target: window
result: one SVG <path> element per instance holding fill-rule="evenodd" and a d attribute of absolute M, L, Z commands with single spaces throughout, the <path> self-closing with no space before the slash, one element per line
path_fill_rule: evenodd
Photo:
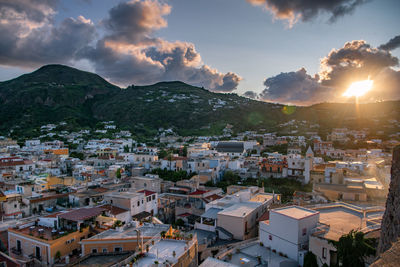
<path fill-rule="evenodd" d="M 21 246 L 22 248 L 21 244 L 21 241 L 19 240 L 17 240 L 17 251 L 21 251 Z"/>
<path fill-rule="evenodd" d="M 269 235 L 269 240 L 272 240 L 272 235 Z"/>
<path fill-rule="evenodd" d="M 152 200 L 155 200 L 155 195 L 153 193 L 152 198 Z"/>
<path fill-rule="evenodd" d="M 302 232 L 302 236 L 306 236 L 307 232 L 307 229 L 305 228 L 303 228 Z"/>
<path fill-rule="evenodd" d="M 144 199 L 142 199 L 141 203 L 142 201 L 142 205 L 144 203 Z"/>
<path fill-rule="evenodd" d="M 137 201 L 137 205 L 139 208 L 140 204 L 140 201 Z"/>
<path fill-rule="evenodd" d="M 122 247 L 115 247 L 114 250 L 114 252 L 122 252 Z"/>
<path fill-rule="evenodd" d="M 97 251 L 98 253 L 97 248 L 93 248 L 95 249 L 92 249 L 92 253 L 97 253 Z"/>
<path fill-rule="evenodd" d="M 107 248 L 103 248 L 102 251 L 103 253 L 107 253 Z"/>
<path fill-rule="evenodd" d="M 322 258 L 325 259 L 327 258 L 327 248 L 323 247 L 322 250 Z"/>

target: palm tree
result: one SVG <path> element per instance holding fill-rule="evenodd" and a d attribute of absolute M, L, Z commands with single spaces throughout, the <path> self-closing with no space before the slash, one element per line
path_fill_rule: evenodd
<path fill-rule="evenodd" d="M 364 257 L 376 254 L 375 253 L 375 248 L 368 244 L 368 239 L 364 238 L 364 233 L 359 231 L 352 230 L 347 234 L 343 235 L 338 241 L 330 241 L 336 247 L 337 251 L 338 266 L 342 266 L 363 267 L 365 266 L 365 262 Z"/>

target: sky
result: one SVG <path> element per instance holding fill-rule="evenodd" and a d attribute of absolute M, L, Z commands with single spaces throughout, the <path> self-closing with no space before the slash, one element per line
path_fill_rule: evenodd
<path fill-rule="evenodd" d="M 400 99 L 400 73 L 399 69 L 400 45 L 400 1 L 396 0 L 159 0 L 133 0 L 129 1 L 93 0 L 0 0 L 0 80 L 4 81 L 34 70 L 42 65 L 57 63 L 72 66 L 97 73 L 111 82 L 124 87 L 131 84 L 141 85 L 171 80 L 179 80 L 217 92 L 232 92 L 263 101 L 305 105 L 321 102 L 337 102 L 354 101 L 341 95 L 352 82 L 369 79 L 374 81 L 372 89 L 359 100 L 366 102 Z"/>

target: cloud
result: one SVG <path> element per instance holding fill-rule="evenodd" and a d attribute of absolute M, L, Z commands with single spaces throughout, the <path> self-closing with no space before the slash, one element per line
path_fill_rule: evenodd
<path fill-rule="evenodd" d="M 388 51 L 378 48 L 374 48 L 363 40 L 353 40 L 355 41 L 347 42 L 341 49 L 333 49 L 326 57 L 321 60 L 321 70 L 320 75 L 322 84 L 337 87 L 346 88 L 351 81 L 364 80 L 369 78 L 374 79 L 383 70 L 387 68 L 396 66 L 399 64 L 399 60 Z"/>
<path fill-rule="evenodd" d="M 400 35 L 398 35 L 391 39 L 386 43 L 379 46 L 379 49 L 388 50 L 393 50 L 400 47 Z"/>
<path fill-rule="evenodd" d="M 343 47 L 338 49 L 334 49 L 325 57 L 321 61 L 320 72 L 313 77 L 303 68 L 295 72 L 282 73 L 278 75 L 268 78 L 264 82 L 265 88 L 259 97 L 265 101 L 298 104 L 311 104 L 321 102 L 343 102 L 351 100 L 342 96 L 351 83 L 362 80 L 370 79 L 374 81 L 373 88 L 363 96 L 359 98 L 359 102 L 369 102 L 381 100 L 387 100 L 400 99 L 400 72 L 393 68 L 399 65 L 399 59 L 391 54 L 389 50 L 380 46 L 377 48 L 373 47 L 364 40 L 356 40 L 345 43 Z M 387 43 L 393 43 L 393 39 Z"/>
<path fill-rule="evenodd" d="M 167 26 L 167 22 L 164 17 L 170 13 L 171 9 L 170 5 L 151 0 L 144 1 L 132 1 L 118 4 L 109 11 L 109 18 L 103 20 L 103 24 L 110 34 L 106 37 L 108 39 L 120 42 L 131 43 L 135 43 L 144 41 L 155 31 Z"/>
<path fill-rule="evenodd" d="M 253 99 L 258 99 L 259 97 L 259 96 L 256 92 L 252 91 L 246 91 L 243 95 L 243 96 Z"/>
<path fill-rule="evenodd" d="M 161 81 L 178 80 L 219 92 L 229 92 L 236 89 L 241 78 L 237 75 L 231 72 L 224 74 L 203 63 L 200 55 L 192 43 L 176 41 L 172 42 L 155 37 L 155 32 L 167 26 L 166 16 L 171 12 L 171 6 L 157 0 L 132 0 L 128 2 L 122 2 L 109 10 L 108 16 L 97 25 L 82 16 L 75 18 L 66 18 L 57 26 L 53 18 L 57 12 L 57 0 L 20 0 L 8 1 L 0 0 L 0 64 L 8 66 L 20 66 L 26 68 L 34 68 L 51 63 L 72 64 L 89 63 L 91 68 L 111 81 L 120 85 L 141 84 L 147 84 Z"/>
<path fill-rule="evenodd" d="M 265 88 L 260 95 L 260 99 L 264 101 L 297 104 L 309 104 L 323 101 L 332 94 L 331 89 L 320 84 L 318 76 L 313 77 L 309 75 L 305 69 L 301 68 L 299 71 L 293 72 L 281 73 L 275 76 L 268 78 L 264 81 Z"/>
<path fill-rule="evenodd" d="M 340 17 L 351 13 L 360 5 L 366 2 L 366 0 L 296 0 L 247 0 L 250 4 L 263 6 L 273 14 L 274 18 L 288 21 L 289 25 L 292 25 L 300 20 L 305 21 L 309 21 L 315 18 L 322 13 L 327 13 L 330 15 L 329 22 L 334 22 Z"/>
<path fill-rule="evenodd" d="M 53 21 L 55 1 L 15 1 L 11 2 L 7 1 L 0 9 L 2 16 L 0 20 L 0 64 L 3 65 L 29 67 L 37 67 L 49 63 L 69 63 L 77 52 L 95 38 L 95 28 L 92 22 L 82 16 L 76 18 L 67 18 L 61 22 L 59 26 L 55 27 L 50 25 Z"/>
<path fill-rule="evenodd" d="M 106 31 L 106 35 L 98 41 L 95 47 L 88 46 L 80 52 L 80 56 L 89 59 L 93 64 L 96 71 L 113 82 L 124 85 L 135 84 L 147 84 L 160 81 L 180 80 L 193 85 L 202 86 L 214 91 L 225 92 L 230 92 L 236 89 L 242 77 L 230 72 L 223 74 L 202 63 L 201 57 L 192 43 L 176 41 L 172 42 L 152 36 L 155 31 L 168 25 L 164 17 L 170 13 L 171 7 L 156 1 L 144 0 L 121 3 L 110 10 L 109 15 L 102 23 Z"/>

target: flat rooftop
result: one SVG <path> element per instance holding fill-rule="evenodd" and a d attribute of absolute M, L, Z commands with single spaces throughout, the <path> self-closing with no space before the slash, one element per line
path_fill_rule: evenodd
<path fill-rule="evenodd" d="M 222 215 L 238 217 L 242 217 L 246 216 L 252 212 L 257 208 L 262 205 L 261 203 L 257 202 L 243 202 L 239 203 L 236 203 L 233 205 L 219 212 L 218 215 Z"/>
<path fill-rule="evenodd" d="M 273 195 L 271 194 L 258 194 L 254 196 L 248 201 L 255 202 L 259 202 L 261 203 L 269 201 L 273 199 Z"/>
<path fill-rule="evenodd" d="M 126 254 L 121 254 L 119 255 L 103 255 L 91 256 L 81 262 L 74 265 L 72 266 L 87 267 L 107 267 L 111 265 L 119 262 L 125 259 L 128 255 Z"/>
<path fill-rule="evenodd" d="M 318 214 L 318 211 L 313 210 L 297 206 L 287 206 L 289 207 L 285 207 L 271 210 L 271 212 L 272 212 L 290 217 L 298 220 L 301 219 L 306 218 L 306 217 Z"/>
<path fill-rule="evenodd" d="M 348 207 L 344 205 L 339 205 L 335 206 L 333 205 L 326 207 L 316 208 L 320 213 L 319 222 L 329 226 L 325 231 L 319 234 L 330 240 L 338 240 L 343 234 L 347 234 L 352 230 L 358 229 L 362 229 L 367 232 L 376 229 L 377 225 L 379 229 L 380 224 L 379 220 L 383 215 L 383 211 L 366 212 L 366 216 L 365 219 L 361 208 L 358 210 L 355 208 Z"/>
<path fill-rule="evenodd" d="M 142 258 L 137 262 L 138 266 L 145 267 L 150 266 L 154 266 L 154 261 L 158 261 L 161 263 L 167 260 L 172 263 L 175 263 L 179 257 L 185 253 L 185 249 L 187 245 L 186 241 L 180 240 L 161 240 L 153 245 L 145 256 L 147 257 Z M 174 258 L 173 251 L 175 251 L 176 255 Z"/>
<path fill-rule="evenodd" d="M 101 233 L 91 237 L 87 240 L 110 239 L 127 239 L 136 238 L 138 233 L 134 230 L 140 230 L 141 234 L 141 236 L 148 237 L 152 237 L 158 235 L 163 231 L 167 231 L 168 230 L 170 226 L 169 225 L 161 224 L 151 224 L 143 226 L 137 228 L 133 227 L 127 228 L 122 231 L 115 229 L 110 229 Z"/>
<path fill-rule="evenodd" d="M 125 198 L 129 199 L 140 196 L 143 196 L 143 193 L 132 192 L 128 192 L 126 191 L 124 192 L 114 192 L 106 194 L 106 196 L 111 196 L 117 198 Z"/>

